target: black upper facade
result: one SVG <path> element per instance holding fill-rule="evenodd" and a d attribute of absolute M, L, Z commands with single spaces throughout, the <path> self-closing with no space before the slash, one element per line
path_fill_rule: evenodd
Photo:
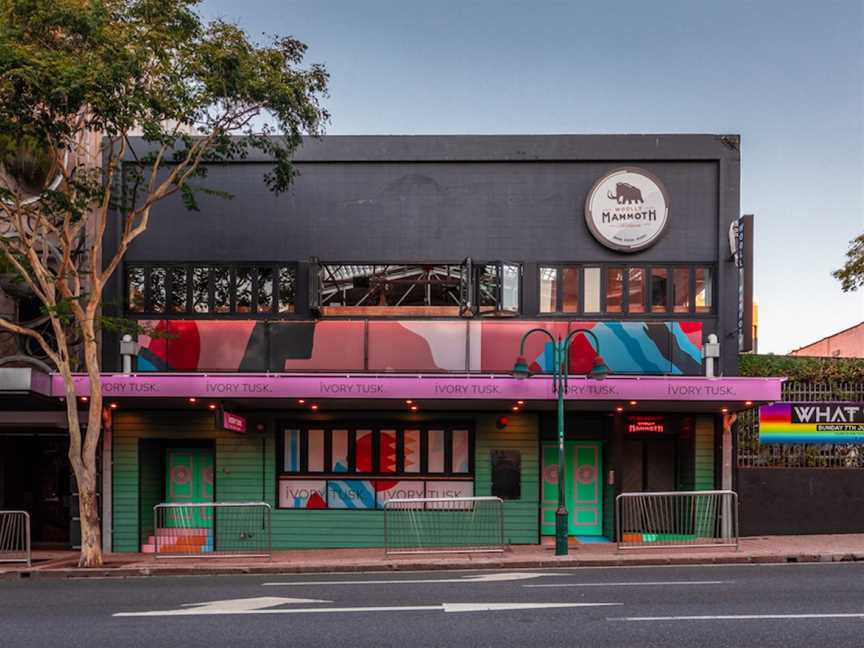
<path fill-rule="evenodd" d="M 275 297 L 272 310 L 255 316 L 305 318 L 322 315 L 314 279 L 324 266 L 367 264 L 463 264 L 469 257 L 475 265 L 497 263 L 514 264 L 520 269 L 518 307 L 507 315 L 526 319 L 562 316 L 574 319 L 699 319 L 705 334 L 717 333 L 723 352 L 721 367 L 727 376 L 735 373 L 737 350 L 738 275 L 729 247 L 729 227 L 740 216 L 740 156 L 737 136 L 701 135 L 555 135 L 547 136 L 329 136 L 307 140 L 296 156 L 297 176 L 289 192 L 275 196 L 262 181 L 270 162 L 260 157 L 210 167 L 203 185 L 233 194 L 231 199 L 201 195 L 198 212 L 187 211 L 176 195 L 154 206 L 148 230 L 133 245 L 106 298 L 116 312 L 133 315 L 125 285 L 129 267 L 186 263 L 191 265 L 245 264 L 295 268 L 294 306 L 281 312 Z M 541 306 L 541 269 L 569 267 L 601 267 L 605 289 L 606 271 L 640 267 L 650 280 L 651 268 L 666 268 L 670 274 L 677 268 L 688 269 L 691 292 L 687 309 L 675 309 L 671 286 L 667 313 L 652 312 L 650 285 L 644 286 L 643 307 L 606 308 L 605 298 L 600 313 L 588 308 L 584 293 L 575 312 L 547 313 Z M 653 245 L 634 253 L 617 251 L 599 243 L 586 226 L 586 199 L 594 184 L 610 170 L 634 166 L 660 179 L 668 195 L 668 226 Z M 711 297 L 707 308 L 694 305 L 693 288 L 706 267 Z M 116 363 L 116 353 L 105 352 L 106 370 Z"/>

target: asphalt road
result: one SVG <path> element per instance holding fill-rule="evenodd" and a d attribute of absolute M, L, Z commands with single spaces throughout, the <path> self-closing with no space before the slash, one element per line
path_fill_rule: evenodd
<path fill-rule="evenodd" d="M 184 577 L 83 580 L 0 581 L 0 647 L 31 647 L 134 648 L 189 647 L 332 647 L 533 646 L 547 648 L 554 646 L 784 646 L 864 646 L 864 563 L 800 564 L 796 565 L 550 569 L 531 571 L 474 571 L 383 574 Z"/>

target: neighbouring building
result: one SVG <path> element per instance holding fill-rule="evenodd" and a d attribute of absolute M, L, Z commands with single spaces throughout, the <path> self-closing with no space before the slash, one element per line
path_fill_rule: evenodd
<path fill-rule="evenodd" d="M 262 156 L 210 167 L 206 183 L 234 198 L 201 197 L 200 212 L 187 212 L 178 197 L 154 207 L 150 228 L 132 247 L 106 298 L 109 313 L 138 320 L 151 334 L 141 335 L 132 375 L 123 374 L 119 339 L 104 336 L 104 390 L 114 409 L 102 448 L 105 545 L 115 551 L 135 551 L 152 546 L 154 505 L 160 502 L 262 500 L 273 506 L 273 547 L 381 546 L 383 539 L 383 503 L 390 497 L 498 495 L 504 498 L 506 540 L 533 544 L 554 533 L 557 450 L 549 339 L 538 333 L 527 338 L 525 356 L 535 376 L 523 381 L 510 376 L 524 334 L 537 327 L 557 337 L 579 329 L 570 352 L 571 387 L 566 397 L 567 494 L 571 536 L 614 536 L 614 499 L 621 492 L 731 488 L 733 454 L 727 414 L 780 398 L 780 378 L 737 378 L 737 353 L 748 348 L 749 295 L 739 287 L 752 266 L 733 241 L 746 237 L 739 211 L 740 157 L 737 136 L 642 135 L 638 136 L 331 136 L 307 141 L 296 156 L 298 175 L 290 193 L 274 196 L 262 182 L 270 162 Z M 598 351 L 613 373 L 603 382 L 585 378 Z M 52 398 L 60 392 L 58 378 L 30 390 Z"/>
<path fill-rule="evenodd" d="M 864 321 L 855 325 L 823 338 L 815 342 L 803 346 L 790 352 L 791 356 L 822 357 L 857 358 L 864 358 Z"/>

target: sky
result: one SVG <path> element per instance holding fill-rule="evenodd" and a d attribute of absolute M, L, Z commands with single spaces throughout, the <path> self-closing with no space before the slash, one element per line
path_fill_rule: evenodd
<path fill-rule="evenodd" d="M 291 35 L 308 44 L 307 61 L 325 64 L 331 76 L 327 134 L 386 134 L 739 133 L 742 139 L 741 212 L 755 214 L 755 295 L 759 305 L 759 352 L 784 353 L 864 320 L 864 290 L 844 294 L 830 272 L 842 265 L 850 240 L 864 231 L 864 0 L 776 1 L 705 0 L 603 1 L 339 0 L 204 0 L 198 11 L 206 18 L 220 17 L 242 25 L 250 35 Z"/>

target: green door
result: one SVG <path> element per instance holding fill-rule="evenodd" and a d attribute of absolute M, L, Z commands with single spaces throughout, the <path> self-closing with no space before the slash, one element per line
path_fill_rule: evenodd
<path fill-rule="evenodd" d="M 566 506 L 569 513 L 569 534 L 589 536 L 594 535 L 602 535 L 603 519 L 602 500 L 602 441 L 565 441 Z M 557 469 L 558 459 L 558 447 L 556 443 L 544 443 L 542 447 L 542 478 L 541 531 L 543 535 L 555 535 L 555 513 L 558 502 Z"/>
<path fill-rule="evenodd" d="M 166 503 L 197 503 L 213 501 L 213 451 L 209 448 L 168 448 L 166 452 Z M 165 523 L 167 527 L 189 526 L 191 521 L 193 526 L 204 528 L 212 527 L 212 517 L 210 511 L 202 508 L 193 510 L 190 521 L 190 511 L 183 512 L 184 521 L 169 515 Z"/>

